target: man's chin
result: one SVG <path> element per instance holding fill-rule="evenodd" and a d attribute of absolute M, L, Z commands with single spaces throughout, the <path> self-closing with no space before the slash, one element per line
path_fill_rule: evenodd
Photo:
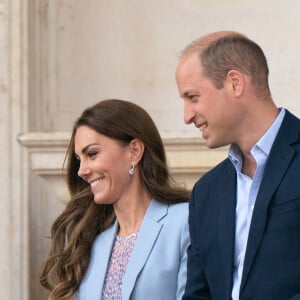
<path fill-rule="evenodd" d="M 210 149 L 214 149 L 222 147 L 227 146 L 227 144 L 218 142 L 216 141 L 214 141 L 210 139 L 206 139 L 205 142 L 206 146 Z"/>

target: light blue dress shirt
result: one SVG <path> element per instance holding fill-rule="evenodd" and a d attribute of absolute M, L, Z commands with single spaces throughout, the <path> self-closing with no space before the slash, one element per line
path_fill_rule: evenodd
<path fill-rule="evenodd" d="M 231 145 L 228 156 L 236 169 L 237 179 L 237 186 L 236 197 L 237 201 L 236 206 L 236 218 L 235 237 L 234 260 L 233 279 L 232 300 L 239 300 L 239 293 L 242 276 L 246 248 L 252 215 L 257 195 L 261 182 L 265 165 L 274 141 L 277 135 L 285 114 L 285 110 L 281 109 L 277 117 L 265 134 L 263 135 L 250 151 L 256 162 L 257 168 L 253 177 L 253 179 L 241 173 L 242 167 L 242 158 L 241 153 L 237 145 Z"/>

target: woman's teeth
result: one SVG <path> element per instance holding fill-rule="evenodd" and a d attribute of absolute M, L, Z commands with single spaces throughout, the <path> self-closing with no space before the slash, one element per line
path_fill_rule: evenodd
<path fill-rule="evenodd" d="M 90 184 L 91 186 L 92 187 L 93 187 L 99 183 L 101 181 L 98 179 L 94 181 Z"/>

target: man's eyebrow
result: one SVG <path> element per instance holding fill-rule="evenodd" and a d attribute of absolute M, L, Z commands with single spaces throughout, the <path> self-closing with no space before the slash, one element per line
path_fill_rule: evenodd
<path fill-rule="evenodd" d="M 184 92 L 181 96 L 182 98 L 187 97 L 188 97 L 188 96 L 190 92 L 188 91 L 186 92 Z"/>
<path fill-rule="evenodd" d="M 191 90 L 187 90 L 189 91 L 185 91 L 181 96 L 182 98 L 189 97 L 190 94 L 195 94 L 197 93 Z"/>

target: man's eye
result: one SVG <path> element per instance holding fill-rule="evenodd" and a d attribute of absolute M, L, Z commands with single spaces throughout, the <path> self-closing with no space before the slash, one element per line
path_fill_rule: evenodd
<path fill-rule="evenodd" d="M 189 95 L 188 98 L 192 101 L 196 101 L 198 99 L 198 95 Z"/>

